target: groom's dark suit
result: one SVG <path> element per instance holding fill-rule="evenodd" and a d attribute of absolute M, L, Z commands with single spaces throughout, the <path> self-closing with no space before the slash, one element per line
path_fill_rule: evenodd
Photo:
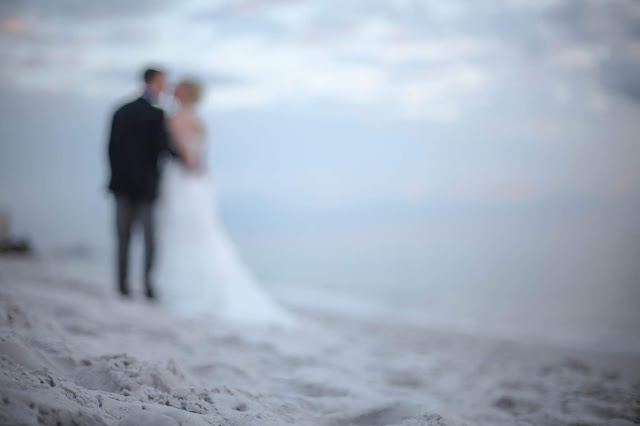
<path fill-rule="evenodd" d="M 120 293 L 129 294 L 128 281 L 128 256 L 131 231 L 134 224 L 138 221 L 142 222 L 145 238 L 145 288 L 148 297 L 153 298 L 153 291 L 150 275 L 154 258 L 154 229 L 153 206 L 157 197 L 160 172 L 159 160 L 162 154 L 168 152 L 176 155 L 170 144 L 163 111 L 153 106 L 144 96 L 123 106 L 116 111 L 113 117 L 108 149 L 111 169 L 109 188 L 115 195 L 117 204 L 116 210 L 118 237 L 118 281 Z"/>

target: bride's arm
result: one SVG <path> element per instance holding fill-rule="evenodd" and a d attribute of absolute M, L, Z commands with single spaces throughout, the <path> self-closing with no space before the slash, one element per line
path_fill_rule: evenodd
<path fill-rule="evenodd" d="M 204 131 L 202 124 L 196 117 L 189 117 L 186 121 L 188 132 L 193 135 L 197 135 L 196 142 L 195 142 L 197 146 L 191 146 L 189 150 L 191 156 L 190 161 L 190 170 L 199 173 L 204 171 L 204 159 L 203 157 L 204 153 L 203 149 Z M 194 143 L 193 139 L 191 142 Z"/>
<path fill-rule="evenodd" d="M 184 166 L 190 168 L 194 161 L 192 152 L 188 148 L 188 142 L 185 137 L 186 133 L 184 120 L 178 116 L 171 116 L 168 121 L 168 125 L 169 131 L 175 144 L 175 147 Z"/>

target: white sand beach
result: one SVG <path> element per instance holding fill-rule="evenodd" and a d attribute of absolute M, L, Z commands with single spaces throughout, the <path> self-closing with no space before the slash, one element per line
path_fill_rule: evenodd
<path fill-rule="evenodd" d="M 628 425 L 640 423 L 640 352 L 592 350 L 559 344 L 533 343 L 408 324 L 291 307 L 299 317 L 299 326 L 295 331 L 242 329 L 218 322 L 185 322 L 171 317 L 160 308 L 140 300 L 122 301 L 114 294 L 107 277 L 92 274 L 91 269 L 55 262 L 5 258 L 0 261 L 0 352 L 1 374 L 0 425 L 271 425 Z"/>

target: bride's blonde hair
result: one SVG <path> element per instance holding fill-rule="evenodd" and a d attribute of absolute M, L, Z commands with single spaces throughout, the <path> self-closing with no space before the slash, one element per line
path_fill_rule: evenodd
<path fill-rule="evenodd" d="M 185 79 L 180 82 L 177 87 L 183 89 L 186 95 L 192 103 L 196 103 L 201 99 L 202 89 L 200 84 L 194 80 L 189 79 Z"/>

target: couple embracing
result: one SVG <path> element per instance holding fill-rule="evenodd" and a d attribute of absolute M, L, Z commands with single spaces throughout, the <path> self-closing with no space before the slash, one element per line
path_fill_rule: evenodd
<path fill-rule="evenodd" d="M 209 316 L 241 322 L 289 326 L 292 318 L 263 291 L 240 259 L 220 219 L 215 202 L 215 189 L 206 165 L 204 128 L 196 114 L 195 107 L 200 95 L 200 86 L 188 79 L 177 84 L 173 95 L 178 106 L 176 112 L 169 117 L 157 105 L 159 96 L 165 91 L 165 72 L 148 68 L 143 74 L 144 88 L 142 96 L 118 109 L 113 116 L 108 148 L 111 173 L 109 188 L 115 197 L 116 207 L 118 289 L 122 296 L 129 297 L 129 250 L 132 231 L 141 225 L 144 236 L 144 285 L 146 298 L 159 302 L 175 313 L 186 317 Z"/>

